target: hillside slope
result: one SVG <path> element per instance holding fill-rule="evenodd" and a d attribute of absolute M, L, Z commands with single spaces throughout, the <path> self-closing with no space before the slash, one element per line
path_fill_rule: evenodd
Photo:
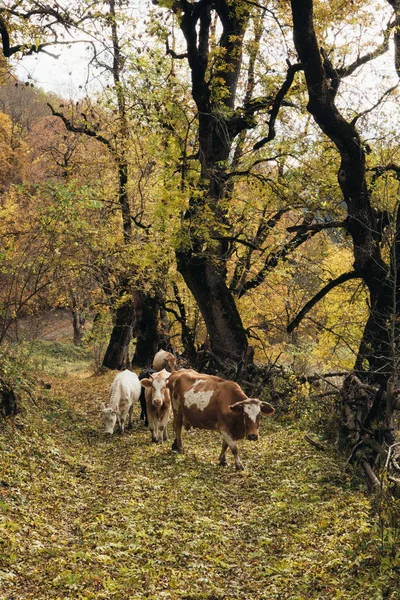
<path fill-rule="evenodd" d="M 52 378 L 52 388 L 27 408 L 13 429 L 10 423 L 0 425 L 0 600 L 96 599 L 277 600 L 345 599 L 358 600 L 398 598 L 396 565 L 380 554 L 381 550 L 372 522 L 369 502 L 362 492 L 352 488 L 341 464 L 305 443 L 301 432 L 265 418 L 259 443 L 240 442 L 241 455 L 247 470 L 236 474 L 229 454 L 229 466 L 223 469 L 216 464 L 221 442 L 216 434 L 198 431 L 185 435 L 186 456 L 172 454 L 169 443 L 152 446 L 149 432 L 138 423 L 139 407 L 135 412 L 136 428 L 123 436 L 103 437 L 98 406 L 107 396 L 113 373 L 101 376 Z"/>

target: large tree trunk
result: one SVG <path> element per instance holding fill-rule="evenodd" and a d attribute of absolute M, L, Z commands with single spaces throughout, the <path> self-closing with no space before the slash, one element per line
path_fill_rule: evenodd
<path fill-rule="evenodd" d="M 249 6 L 224 0 L 213 2 L 186 3 L 172 2 L 172 9 L 180 14 L 179 23 L 187 43 L 187 56 L 191 72 L 192 94 L 198 110 L 199 161 L 201 173 L 197 193 L 191 197 L 189 209 L 183 219 L 187 238 L 177 251 L 178 269 L 192 293 L 204 319 L 212 348 L 221 369 L 226 365 L 230 374 L 237 375 L 247 351 L 247 339 L 242 322 L 231 293 L 226 283 L 226 262 L 229 256 L 227 241 L 223 239 L 229 232 L 224 205 L 229 191 L 226 186 L 227 172 L 233 141 L 238 132 L 232 125 L 238 80 L 241 66 L 243 41 L 249 17 Z M 213 75 L 209 71 L 210 52 L 216 48 L 211 48 L 210 31 L 212 10 L 216 11 L 222 28 L 219 44 L 221 52 L 214 65 Z"/>
<path fill-rule="evenodd" d="M 158 318 L 159 312 L 159 304 L 156 298 L 151 297 L 140 291 L 136 291 L 134 295 L 135 318 L 134 327 L 134 334 L 136 338 L 136 346 L 134 355 L 132 361 L 133 366 L 145 367 L 152 365 L 154 356 L 158 349 L 160 339 Z"/>
<path fill-rule="evenodd" d="M 313 22 L 313 0 L 291 0 L 294 30 L 294 42 L 305 74 L 309 97 L 308 109 L 321 129 L 336 145 L 341 158 L 338 180 L 348 211 L 347 228 L 353 240 L 354 260 L 354 269 L 366 284 L 370 297 L 370 315 L 366 324 L 355 367 L 368 375 L 369 384 L 362 384 L 357 378 L 344 383 L 343 394 L 344 415 L 342 424 L 352 450 L 350 457 L 358 461 L 371 483 L 375 485 L 377 480 L 372 468 L 386 451 L 382 448 L 384 441 L 389 447 L 393 442 L 393 434 L 388 424 L 392 423 L 395 404 L 391 388 L 393 384 L 393 356 L 395 349 L 392 325 L 396 310 L 394 299 L 399 295 L 396 280 L 397 265 L 388 266 L 383 259 L 380 247 L 379 223 L 372 206 L 366 180 L 365 149 L 353 122 L 347 122 L 335 107 L 335 96 L 340 80 L 332 79 L 333 66 L 328 78 L 322 60 Z M 398 231 L 396 231 L 393 256 L 392 263 L 396 262 Z M 370 383 L 375 383 L 377 389 L 371 391 Z"/>
<path fill-rule="evenodd" d="M 103 366 L 112 369 L 122 370 L 128 368 L 129 364 L 129 347 L 132 337 L 132 326 L 134 319 L 135 312 L 133 300 L 130 297 L 117 308 L 115 315 L 115 323 L 111 334 L 110 341 L 103 360 Z M 121 296 L 126 288 L 122 286 L 121 291 Z"/>
<path fill-rule="evenodd" d="M 232 362 L 235 366 L 233 376 L 239 373 L 246 355 L 248 343 L 241 319 L 231 293 L 226 286 L 224 275 L 219 272 L 214 261 L 203 256 L 198 256 L 188 253 L 178 253 L 178 269 L 183 276 L 196 301 L 204 319 L 210 340 L 211 350 L 221 362 L 226 364 L 227 368 L 232 372 Z"/>
<path fill-rule="evenodd" d="M 385 378 L 385 365 L 389 361 L 388 324 L 393 307 L 392 296 L 392 281 L 389 275 L 389 270 L 382 257 L 377 233 L 379 229 L 376 217 L 372 207 L 366 181 L 365 150 L 354 124 L 346 121 L 335 106 L 335 93 L 325 73 L 313 24 L 313 0 L 292 0 L 292 8 L 294 24 L 294 41 L 305 73 L 309 96 L 308 109 L 321 129 L 335 144 L 340 154 L 341 160 L 338 179 L 348 210 L 347 228 L 353 240 L 355 270 L 365 283 L 370 293 L 371 314 L 366 326 L 358 366 L 370 371 L 374 370 L 373 376 L 380 382 Z"/>

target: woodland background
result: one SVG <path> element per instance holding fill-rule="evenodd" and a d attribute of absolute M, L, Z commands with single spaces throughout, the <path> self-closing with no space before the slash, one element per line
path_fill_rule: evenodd
<path fill-rule="evenodd" d="M 159 347 L 179 353 L 184 364 L 239 381 L 248 394 L 272 401 L 282 422 L 314 433 L 313 443 L 328 452 L 342 452 L 347 469 L 357 464 L 377 499 L 381 539 L 392 566 L 399 557 L 396 553 L 400 451 L 398 443 L 399 377 L 400 239 L 398 181 L 400 171 L 398 75 L 400 71 L 399 0 L 332 2 L 304 0 L 255 2 L 245 0 L 57 2 L 3 1 L 0 5 L 0 371 L 2 386 L 2 411 L 8 419 L 17 419 L 50 375 L 103 367 L 113 370 L 148 366 Z M 87 80 L 73 99 L 43 91 L 30 73 L 23 78 L 17 66 L 42 52 L 60 56 L 82 44 L 87 52 Z M 71 319 L 73 344 L 57 328 Z M 396 598 L 389 582 L 386 597 Z M 382 568 L 376 553 L 371 564 Z"/>

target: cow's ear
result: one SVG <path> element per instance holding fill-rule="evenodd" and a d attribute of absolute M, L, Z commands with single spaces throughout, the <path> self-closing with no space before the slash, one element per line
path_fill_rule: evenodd
<path fill-rule="evenodd" d="M 272 406 L 272 405 L 267 402 L 261 402 L 260 406 L 262 413 L 264 413 L 266 415 L 272 415 L 275 411 L 275 410 Z"/>
<path fill-rule="evenodd" d="M 229 407 L 231 411 L 235 411 L 240 412 L 238 411 L 243 411 L 244 407 L 244 402 L 242 401 L 240 401 L 234 404 L 229 406 Z"/>
<path fill-rule="evenodd" d="M 101 410 L 103 411 L 107 409 L 105 408 L 107 408 L 105 403 L 103 402 L 101 406 Z"/>
<path fill-rule="evenodd" d="M 140 381 L 140 382 L 143 387 L 147 388 L 151 388 L 152 386 L 152 380 L 148 378 L 145 378 Z"/>

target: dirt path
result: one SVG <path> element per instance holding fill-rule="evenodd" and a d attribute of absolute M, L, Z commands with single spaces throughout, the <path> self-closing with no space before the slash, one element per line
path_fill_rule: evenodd
<path fill-rule="evenodd" d="M 0 436 L 1 467 L 0 478 L 0 600 L 159 599 L 214 600 L 255 599 L 282 600 L 398 598 L 392 594 L 390 578 L 379 563 L 377 542 L 372 539 L 368 499 L 352 486 L 335 460 L 304 443 L 302 432 L 265 420 L 260 443 L 241 442 L 241 455 L 248 470 L 236 474 L 231 457 L 227 469 L 216 466 L 220 443 L 217 435 L 199 431 L 185 436 L 186 456 L 172 455 L 169 443 L 158 446 L 150 444 L 150 434 L 142 425 L 125 435 L 106 438 L 101 434 L 99 405 L 106 397 L 112 374 L 105 376 L 54 380 L 52 389 L 23 415 L 23 429 L 7 426 Z"/>

